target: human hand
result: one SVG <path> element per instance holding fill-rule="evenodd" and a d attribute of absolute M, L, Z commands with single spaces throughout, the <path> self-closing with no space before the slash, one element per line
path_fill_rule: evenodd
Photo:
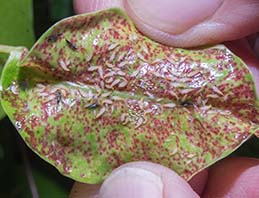
<path fill-rule="evenodd" d="M 243 158 L 229 158 L 221 161 L 208 170 L 204 170 L 197 175 L 188 183 L 184 181 L 181 177 L 171 170 L 160 165 L 148 162 L 134 162 L 126 164 L 114 170 L 107 180 L 101 185 L 92 185 L 76 183 L 72 189 L 70 197 L 73 198 L 197 198 L 200 196 L 203 198 L 222 198 L 226 197 L 231 198 L 250 198 L 259 197 L 259 190 L 258 186 L 259 180 L 259 159 Z"/>
<path fill-rule="evenodd" d="M 169 45 L 181 47 L 193 47 L 208 44 L 221 43 L 227 41 L 225 44 L 235 53 L 243 59 L 249 67 L 253 75 L 259 92 L 259 62 L 255 55 L 254 51 L 259 52 L 259 40 L 254 33 L 259 31 L 259 26 L 257 21 L 259 20 L 259 0 L 223 0 L 209 1 L 201 0 L 197 1 L 177 0 L 166 0 L 160 1 L 144 0 L 74 0 L 75 4 L 75 8 L 78 13 L 88 12 L 111 7 L 121 7 L 127 12 L 141 31 L 148 36 L 157 41 Z M 223 197 L 259 197 L 259 191 L 257 185 L 259 181 L 258 165 L 259 161 L 255 159 L 241 158 L 231 158 L 218 163 L 209 170 L 209 177 L 207 178 L 208 170 L 203 171 L 190 181 L 191 187 L 172 171 L 160 165 L 146 162 L 127 164 L 114 171 L 101 187 L 99 198 L 133 197 L 165 198 L 170 197 L 197 197 L 202 194 L 202 197 L 218 198 Z M 79 187 L 82 197 L 90 198 L 97 197 L 100 185 L 83 185 L 77 184 L 74 189 Z M 74 197 L 78 196 L 72 191 Z M 130 194 L 135 192 L 140 194 Z M 192 188 L 197 192 L 195 193 Z"/>
<path fill-rule="evenodd" d="M 202 0 L 195 1 L 187 0 L 164 0 L 160 1 L 152 0 L 74 0 L 74 8 L 77 13 L 81 13 L 90 12 L 102 9 L 114 7 L 119 7 L 125 10 L 130 16 L 138 28 L 145 34 L 156 41 L 177 47 L 193 47 L 210 44 L 215 44 L 224 42 L 233 52 L 244 60 L 249 67 L 254 77 L 255 82 L 259 83 L 259 22 L 259 0 L 216 0 L 212 1 Z M 254 52 L 257 52 L 257 59 Z M 259 85 L 257 89 L 259 94 Z"/>

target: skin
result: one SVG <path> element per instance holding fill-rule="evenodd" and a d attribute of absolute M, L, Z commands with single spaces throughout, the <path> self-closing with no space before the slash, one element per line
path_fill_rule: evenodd
<path fill-rule="evenodd" d="M 77 13 L 84 13 L 117 6 L 123 8 L 130 16 L 141 31 L 148 36 L 157 41 L 169 45 L 180 47 L 195 47 L 200 45 L 220 43 L 224 42 L 231 50 L 245 61 L 253 75 L 256 83 L 258 94 L 259 92 L 259 61 L 258 57 L 259 45 L 258 27 L 259 13 L 259 1 L 255 0 L 222 0 L 210 1 L 200 0 L 195 2 L 188 0 L 167 0 L 159 1 L 158 5 L 155 0 L 123 0 L 74 0 L 74 7 Z M 241 197 L 247 198 L 252 197 L 259 197 L 258 183 L 259 181 L 259 160 L 248 158 L 227 158 L 217 163 L 208 170 L 204 170 L 187 183 L 179 176 L 171 170 L 158 164 L 147 162 L 135 162 L 124 165 L 113 171 L 111 175 L 101 186 L 76 183 L 71 192 L 71 197 L 87 197 L 112 198 L 122 197 L 127 198 L 143 197 L 158 198 L 165 198 L 182 197 L 187 198 L 202 197 L 206 198 Z"/>

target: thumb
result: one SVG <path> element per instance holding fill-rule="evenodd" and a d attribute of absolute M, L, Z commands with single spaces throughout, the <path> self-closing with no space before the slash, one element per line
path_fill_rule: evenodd
<path fill-rule="evenodd" d="M 146 35 L 159 42 L 177 47 L 192 47 L 210 44 L 214 44 L 237 39 L 242 38 L 255 32 L 259 31 L 258 21 L 259 21 L 259 0 L 215 0 L 211 1 L 205 0 L 198 0 L 194 1 L 190 0 L 161 0 L 163 1 L 152 0 L 74 0 L 74 6 L 77 13 L 89 12 L 112 7 L 120 7 L 126 11 L 134 21 L 138 28 Z"/>
<path fill-rule="evenodd" d="M 138 27 L 141 31 L 155 40 L 159 41 L 166 44 L 181 47 L 192 47 L 207 44 L 219 43 L 224 41 L 237 39 L 248 35 L 259 30 L 258 22 L 259 18 L 259 0 L 216 0 L 212 1 L 202 0 L 198 0 L 194 1 L 190 0 L 165 0 L 161 1 L 149 0 L 126 0 L 124 6 L 127 11 Z"/>
<path fill-rule="evenodd" d="M 133 162 L 122 166 L 113 172 L 109 178 L 104 182 L 100 190 L 99 198 L 104 198 L 146 198 L 144 197 L 153 198 L 177 198 L 181 197 L 190 198 L 198 198 L 198 196 L 186 182 L 179 176 L 175 173 L 169 169 L 160 165 L 148 162 Z"/>

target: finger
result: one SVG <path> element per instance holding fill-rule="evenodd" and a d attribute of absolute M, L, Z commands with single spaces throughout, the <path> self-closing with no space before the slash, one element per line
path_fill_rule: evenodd
<path fill-rule="evenodd" d="M 71 190 L 70 195 L 71 198 L 94 198 L 98 197 L 98 194 L 100 189 L 100 185 L 97 184 L 97 185 L 86 184 L 78 182 L 75 182 Z M 201 195 L 205 186 L 207 179 L 208 173 L 207 168 L 192 178 L 189 182 L 190 185 L 197 194 Z M 167 170 L 165 171 L 170 171 L 171 173 L 171 170 Z"/>
<path fill-rule="evenodd" d="M 220 43 L 225 41 L 238 39 L 250 34 L 259 30 L 258 22 L 259 18 L 259 0 L 216 0 L 212 1 L 202 0 L 195 1 L 185 0 L 165 0 L 161 1 L 149 0 L 89 0 L 74 0 L 75 10 L 79 13 L 94 11 L 106 8 L 115 7 L 125 8 L 126 10 L 140 30 L 148 36 L 162 43 L 169 45 L 181 47 L 191 47 L 209 44 Z"/>
<path fill-rule="evenodd" d="M 206 44 L 219 43 L 225 41 L 238 39 L 257 31 L 259 28 L 258 24 L 259 16 L 259 0 L 223 0 L 211 1 L 201 0 L 197 1 L 183 0 L 167 0 L 156 2 L 158 1 L 142 0 L 127 0 L 125 4 L 125 8 L 140 30 L 153 39 L 169 45 L 184 47 L 192 47 Z"/>
<path fill-rule="evenodd" d="M 208 181 L 203 197 L 206 198 L 221 198 L 225 197 L 232 198 L 240 197 L 244 198 L 259 197 L 259 190 L 258 186 L 259 180 L 259 160 L 250 158 L 242 158 L 231 158 L 224 160 L 220 162 L 214 166 L 212 168 L 209 172 L 209 176 Z"/>
<path fill-rule="evenodd" d="M 181 197 L 190 198 L 195 198 L 199 196 L 192 190 L 189 184 L 185 182 L 182 178 L 175 173 L 169 169 L 160 165 L 149 162 L 133 162 L 122 166 L 114 171 L 110 176 L 103 184 L 100 190 L 99 198 L 104 198 L 147 198 L 145 197 L 154 198 L 177 198 Z"/>
<path fill-rule="evenodd" d="M 259 60 L 259 33 L 257 33 L 257 38 L 256 36 L 253 48 L 256 55 Z"/>
<path fill-rule="evenodd" d="M 123 7 L 122 5 L 122 1 L 120 0 L 74 0 L 74 9 L 78 14 L 83 13 L 91 12 L 95 11 L 109 8 L 114 7 Z"/>
<path fill-rule="evenodd" d="M 192 188 L 198 195 L 202 195 L 202 194 L 204 190 L 204 188 L 207 182 L 208 176 L 208 170 L 206 169 L 202 171 L 196 175 L 188 182 Z"/>

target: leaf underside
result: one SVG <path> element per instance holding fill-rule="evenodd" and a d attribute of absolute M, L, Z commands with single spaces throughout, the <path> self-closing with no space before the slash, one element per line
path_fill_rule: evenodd
<path fill-rule="evenodd" d="M 174 170 L 188 180 L 196 173 L 231 153 L 253 134 L 258 133 L 259 111 L 253 80 L 249 71 L 242 61 L 223 46 L 214 46 L 210 48 L 187 50 L 162 45 L 151 40 L 140 33 L 124 13 L 116 8 L 95 13 L 80 15 L 65 19 L 53 26 L 41 37 L 28 54 L 19 61 L 8 61 L 3 76 L 2 105 L 10 118 L 29 147 L 47 161 L 56 167 L 61 173 L 78 181 L 89 183 L 97 183 L 103 181 L 115 167 L 130 161 L 146 160 L 162 164 Z"/>

